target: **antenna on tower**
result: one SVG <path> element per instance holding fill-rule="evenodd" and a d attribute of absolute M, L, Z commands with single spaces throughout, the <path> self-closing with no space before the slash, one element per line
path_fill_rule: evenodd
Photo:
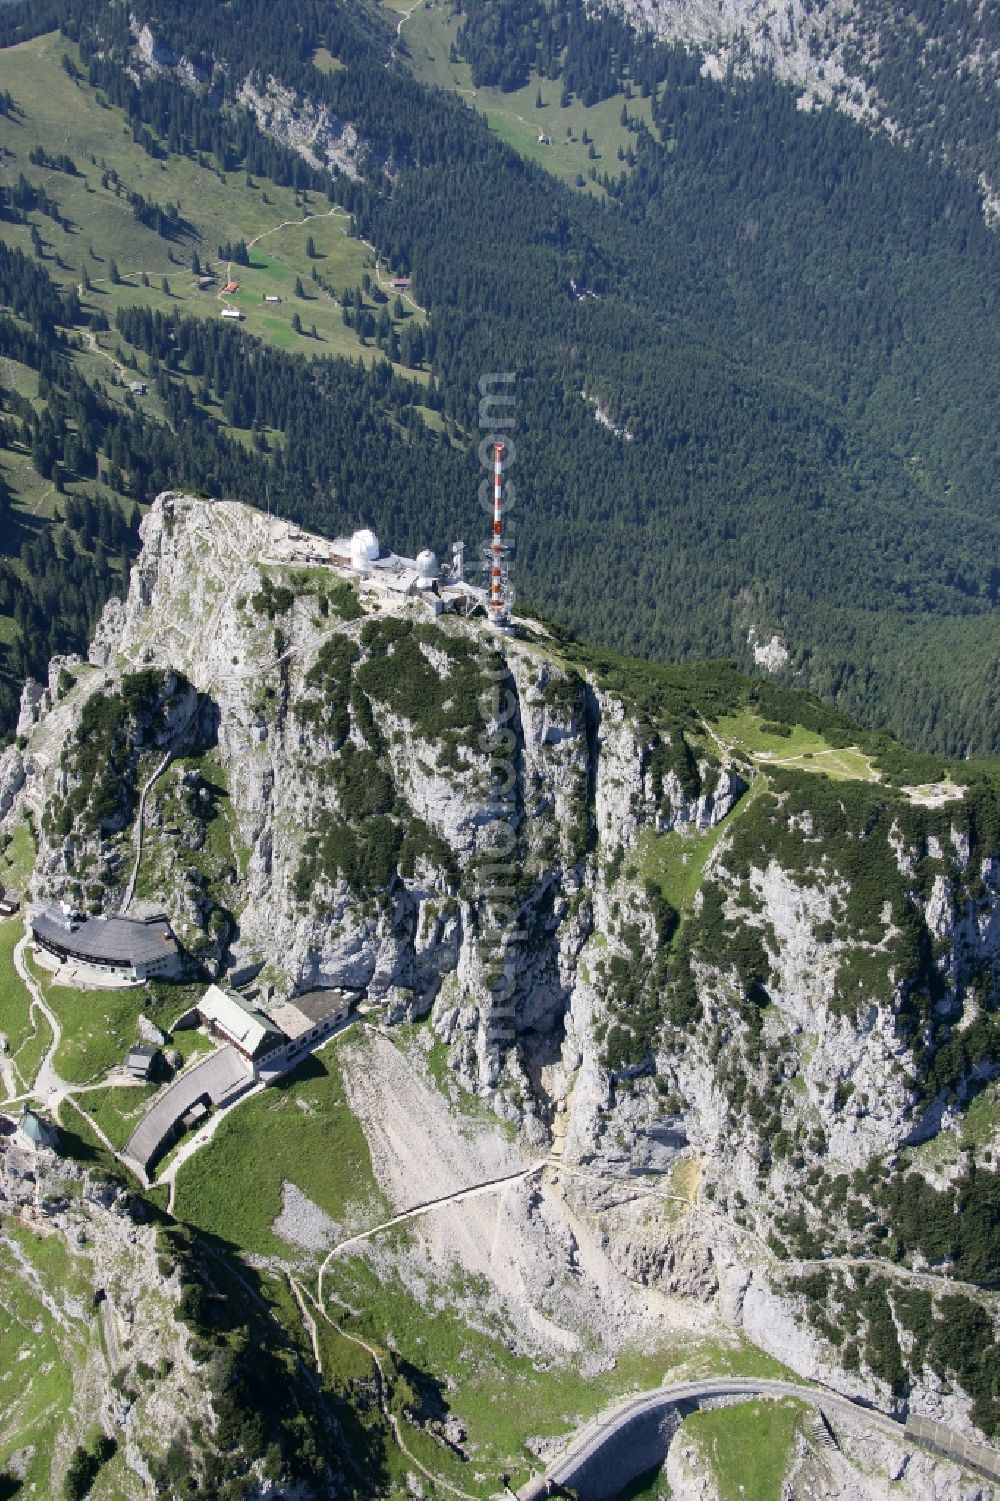
<path fill-rule="evenodd" d="M 502 441 L 497 441 L 493 444 L 494 456 L 494 499 L 492 533 L 492 540 L 486 551 L 486 559 L 489 572 L 490 584 L 487 611 L 490 622 L 505 630 L 511 625 L 512 592 L 510 578 L 509 546 L 503 540 L 503 461 L 505 447 Z"/>

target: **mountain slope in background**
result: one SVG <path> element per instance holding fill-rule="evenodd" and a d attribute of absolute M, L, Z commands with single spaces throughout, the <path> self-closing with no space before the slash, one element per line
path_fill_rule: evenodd
<path fill-rule="evenodd" d="M 744 0 L 705 3 L 701 0 L 623 0 L 617 8 L 634 25 L 667 40 L 695 44 L 705 55 L 707 68 L 719 77 L 731 72 L 744 77 L 762 69 L 801 89 L 806 106 L 831 103 L 958 167 L 982 188 L 988 220 L 1000 213 L 1000 26 L 995 9 L 987 4 L 922 4 L 909 0 L 821 0 L 817 3 L 748 3 Z"/>
<path fill-rule="evenodd" d="M 242 5 L 234 18 L 170 0 L 134 11 L 31 1 L 0 16 L 6 41 L 63 24 L 66 40 L 33 43 L 67 51 L 60 87 L 94 101 L 156 170 L 142 191 L 110 160 L 75 164 L 96 197 L 130 193 L 175 256 L 232 259 L 186 201 L 193 168 L 224 174 L 234 216 L 261 226 L 261 197 L 291 187 L 300 215 L 327 197 L 373 248 L 361 279 L 409 272 L 413 306 L 379 305 L 365 287 L 304 282 L 299 334 L 288 319 L 245 318 L 264 344 L 251 358 L 241 329 L 223 327 L 212 299 L 142 287 L 140 266 L 110 293 L 102 285 L 123 229 L 108 216 L 93 256 L 67 206 L 92 196 L 50 163 L 66 145 L 36 140 L 45 112 L 18 96 L 15 53 L 2 132 L 18 182 L 3 237 L 30 252 L 41 280 L 28 296 L 12 263 L 5 296 L 19 318 L 4 330 L 6 353 L 22 366 L 7 406 L 12 469 L 42 465 L 46 479 L 97 494 L 91 475 L 141 505 L 165 483 L 250 494 L 329 531 L 365 520 L 403 530 L 400 545 L 478 535 L 478 378 L 491 370 L 516 370 L 521 593 L 583 633 L 630 650 L 679 658 L 714 652 L 754 666 L 754 643 L 782 637 L 789 657 L 777 674 L 951 754 L 996 747 L 1000 707 L 990 688 L 1000 647 L 995 414 L 1000 377 L 994 327 L 999 248 L 963 175 L 870 133 L 832 110 L 809 113 L 775 80 L 715 82 L 684 49 L 658 46 L 610 18 L 555 11 L 544 24 L 532 5 L 453 16 L 428 3 L 400 31 L 364 10 Z M 408 73 L 486 68 L 499 16 L 504 47 L 555 136 L 573 137 L 584 170 L 562 185 L 499 141 L 475 112 Z M 157 387 L 150 408 L 110 412 L 82 348 L 106 304 L 115 315 L 103 350 Z M 299 358 L 323 350 L 331 312 L 398 365 L 361 374 L 340 362 Z M 58 547 L 38 536 L 38 562 L 17 577 L 61 577 Z M 248 277 L 256 295 L 268 272 L 268 252 L 255 245 Z M 70 371 L 92 391 L 93 413 L 77 416 Z M 322 400 L 347 384 L 353 406 Z M 50 278 L 68 301 L 41 294 Z"/>

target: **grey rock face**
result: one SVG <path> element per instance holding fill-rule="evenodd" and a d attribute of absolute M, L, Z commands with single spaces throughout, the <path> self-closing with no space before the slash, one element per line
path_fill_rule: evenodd
<path fill-rule="evenodd" d="M 45 687 L 33 679 L 29 678 L 22 689 L 17 727 L 17 737 L 26 736 L 37 722 L 42 710 L 46 692 Z"/>
<path fill-rule="evenodd" d="M 366 149 L 352 123 L 332 117 L 326 108 L 297 98 L 292 90 L 271 76 L 264 91 L 259 91 L 248 77 L 239 91 L 239 101 L 253 113 L 260 129 L 292 148 L 313 167 L 326 167 L 340 171 L 356 181 L 360 176 L 359 166 Z"/>
<path fill-rule="evenodd" d="M 26 775 L 23 761 L 20 750 L 15 746 L 8 746 L 0 755 L 0 820 L 10 811 L 18 794 L 24 786 Z"/>
<path fill-rule="evenodd" d="M 429 1017 L 461 1082 L 522 1128 L 526 1141 L 560 1150 L 565 1198 L 629 1282 L 710 1301 L 798 1371 L 846 1386 L 835 1352 L 809 1330 L 767 1273 L 766 1237 L 776 1215 L 802 1203 L 804 1173 L 853 1174 L 940 1130 L 948 1105 L 921 1098 L 911 1045 L 897 1023 L 909 981 L 885 960 L 883 990 L 851 1011 L 838 994 L 842 966 L 856 944 L 841 920 L 848 892 L 834 867 L 795 870 L 764 847 L 737 871 L 732 850 L 752 772 L 707 729 L 689 745 L 677 726 L 657 724 L 592 674 L 566 666 L 544 638 L 509 641 L 493 678 L 492 637 L 474 621 L 433 624 L 419 604 L 340 617 L 314 575 L 294 568 L 295 529 L 243 506 L 163 494 L 147 514 L 127 599 L 108 603 L 79 679 L 58 703 L 59 679 L 25 693 L 26 752 L 0 757 L 0 817 L 28 798 L 39 816 L 73 791 L 62 758 L 86 698 L 148 668 L 167 674 L 176 687 L 144 768 L 197 743 L 201 760 L 164 771 L 146 797 L 143 858 L 182 938 L 278 994 L 332 985 L 360 989 L 385 1023 Z M 958 826 L 925 856 L 896 828 L 890 841 L 895 868 L 910 882 L 925 857 L 942 866 L 921 897 L 944 1005 L 969 1021 L 969 976 L 1000 974 L 1000 856 L 975 854 Z M 748 1009 L 747 986 L 723 950 L 690 951 L 697 1015 L 657 1027 L 635 1053 L 612 1056 L 615 1037 L 648 1001 L 666 1015 L 673 995 L 646 872 L 665 849 L 681 873 L 694 861 L 694 919 L 718 887 L 718 929 L 754 938 L 767 971 L 766 1003 Z M 87 860 L 103 874 L 110 901 L 133 857 L 134 823 L 117 839 L 44 828 L 35 888 L 56 895 Z M 367 837 L 377 828 L 396 841 L 390 882 L 366 875 Z M 448 713 L 476 671 L 480 698 L 459 725 Z M 232 855 L 209 871 L 211 811 Z M 634 1186 L 648 1179 L 666 1210 L 657 1218 Z M 888 953 L 896 928 L 882 918 L 872 954 Z M 408 658 L 384 624 L 387 614 L 417 647 Z M 425 671 L 428 708 L 409 692 L 413 675 Z M 758 1099 L 774 1120 L 763 1130 L 749 1109 Z M 782 1131 L 800 1156 L 776 1150 Z"/>

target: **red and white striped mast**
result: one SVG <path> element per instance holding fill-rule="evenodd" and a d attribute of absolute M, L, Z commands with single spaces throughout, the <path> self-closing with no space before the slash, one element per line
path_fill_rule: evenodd
<path fill-rule="evenodd" d="M 488 612 L 490 622 L 502 626 L 509 624 L 509 608 L 504 578 L 503 558 L 505 550 L 502 538 L 503 506 L 502 483 L 502 470 L 505 448 L 502 441 L 496 441 L 493 446 L 494 452 L 494 498 L 492 540 L 490 552 L 490 594 Z"/>

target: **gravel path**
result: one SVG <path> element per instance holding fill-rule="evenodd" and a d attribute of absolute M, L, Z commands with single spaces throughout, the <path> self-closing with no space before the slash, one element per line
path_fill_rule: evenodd
<path fill-rule="evenodd" d="M 49 1103 L 67 1090 L 66 1082 L 57 1074 L 53 1060 L 61 1041 L 61 1027 L 58 1019 L 47 1004 L 38 985 L 25 962 L 25 953 L 28 940 L 26 935 L 19 940 L 13 951 L 13 958 L 16 971 L 32 998 L 32 1009 L 36 1008 L 44 1017 L 52 1031 L 53 1041 L 46 1053 L 32 1087 L 31 1094 Z"/>
<path fill-rule="evenodd" d="M 174 752 L 171 748 L 165 755 L 143 785 L 140 792 L 133 838 L 135 853 L 133 865 L 128 884 L 119 909 L 119 915 L 126 916 L 132 901 L 142 859 L 145 809 L 146 802 L 149 791 L 171 762 Z"/>

